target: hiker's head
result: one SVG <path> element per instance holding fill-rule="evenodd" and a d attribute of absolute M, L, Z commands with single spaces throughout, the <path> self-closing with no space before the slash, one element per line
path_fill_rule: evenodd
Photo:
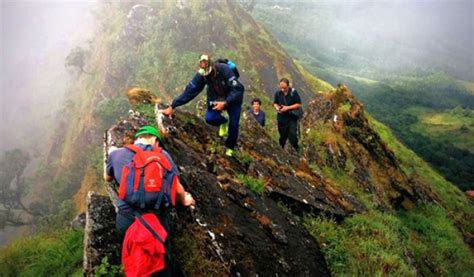
<path fill-rule="evenodd" d="M 286 78 L 281 78 L 283 79 L 280 79 L 279 87 L 281 91 L 286 92 L 287 92 L 290 85 L 290 81 Z"/>
<path fill-rule="evenodd" d="M 252 107 L 254 111 L 259 111 L 260 109 L 261 104 L 261 100 L 258 98 L 254 98 L 251 103 Z"/>
<path fill-rule="evenodd" d="M 206 76 L 210 74 L 212 70 L 212 59 L 211 55 L 207 54 L 201 54 L 199 58 L 199 71 L 198 71 L 201 75 Z"/>
<path fill-rule="evenodd" d="M 161 140 L 161 136 L 157 129 L 151 126 L 147 125 L 142 127 L 136 132 L 135 137 L 135 141 L 139 141 L 145 144 L 152 144 L 152 145 L 160 141 Z"/>

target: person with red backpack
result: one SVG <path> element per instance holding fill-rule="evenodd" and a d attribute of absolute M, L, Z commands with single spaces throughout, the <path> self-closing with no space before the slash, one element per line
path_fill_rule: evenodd
<path fill-rule="evenodd" d="M 235 147 L 237 144 L 239 132 L 239 123 L 244 91 L 245 89 L 242 83 L 238 79 L 240 75 L 235 64 L 231 61 L 227 59 L 218 59 L 214 61 L 210 55 L 206 54 L 201 54 L 199 60 L 199 69 L 182 93 L 174 99 L 169 107 L 161 111 L 165 116 L 171 116 L 174 109 L 189 102 L 197 96 L 204 88 L 207 84 L 207 108 L 205 114 L 205 122 L 211 125 L 219 126 L 219 136 L 224 137 L 227 133 L 227 138 L 225 142 L 226 149 L 225 154 L 228 156 L 233 156 Z M 225 118 L 221 113 L 226 109 L 229 119 Z"/>
<path fill-rule="evenodd" d="M 170 270 L 165 255 L 169 255 L 165 241 L 169 230 L 168 221 L 168 209 L 175 204 L 176 200 L 185 206 L 190 206 L 195 202 L 191 194 L 185 191 L 179 181 L 177 168 L 169 154 L 158 145 L 161 137 L 158 131 L 153 126 L 144 126 L 136 132 L 134 145 L 126 145 L 111 152 L 104 168 L 104 181 L 110 181 L 114 179 L 120 184 L 116 204 L 118 208 L 116 219 L 116 225 L 120 235 L 124 237 L 122 252 L 122 262 L 126 276 L 147 276 L 158 271 L 160 276 L 170 276 Z"/>

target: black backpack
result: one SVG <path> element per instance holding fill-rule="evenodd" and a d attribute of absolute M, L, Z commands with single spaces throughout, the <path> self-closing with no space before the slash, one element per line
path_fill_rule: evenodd
<path fill-rule="evenodd" d="M 232 61 L 233 60 L 220 58 L 215 61 L 217 63 L 225 64 L 229 66 L 229 67 L 233 72 L 237 80 L 240 76 L 240 75 L 235 63 Z"/>

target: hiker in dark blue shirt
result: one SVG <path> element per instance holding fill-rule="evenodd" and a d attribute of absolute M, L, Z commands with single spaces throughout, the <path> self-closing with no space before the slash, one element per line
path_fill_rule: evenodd
<path fill-rule="evenodd" d="M 278 129 L 280 135 L 279 142 L 283 149 L 285 145 L 288 138 L 290 142 L 295 149 L 298 153 L 298 121 L 302 115 L 302 113 L 297 113 L 296 111 L 301 108 L 301 100 L 299 95 L 297 91 L 289 86 L 291 84 L 287 78 L 283 78 L 280 80 L 279 87 L 280 89 L 275 92 L 273 104 L 274 108 L 278 111 L 277 117 Z"/>
<path fill-rule="evenodd" d="M 237 143 L 239 131 L 239 126 L 241 107 L 243 101 L 244 87 L 240 82 L 234 72 L 235 64 L 230 63 L 213 62 L 210 55 L 204 54 L 200 56 L 199 63 L 200 68 L 181 95 L 177 96 L 172 102 L 171 106 L 161 111 L 165 115 L 170 116 L 176 107 L 186 104 L 197 96 L 204 88 L 207 84 L 207 106 L 205 116 L 205 121 L 209 124 L 216 126 L 220 126 L 219 131 L 219 135 L 223 137 L 228 132 L 227 138 L 225 144 L 227 148 L 225 154 L 229 156 L 233 156 L 233 151 Z M 227 111 L 229 119 L 225 118 L 222 114 L 223 109 Z"/>
<path fill-rule="evenodd" d="M 248 111 L 255 119 L 260 125 L 264 127 L 265 125 L 265 113 L 260 109 L 261 105 L 261 100 L 258 98 L 254 98 L 251 103 L 252 107 Z"/>

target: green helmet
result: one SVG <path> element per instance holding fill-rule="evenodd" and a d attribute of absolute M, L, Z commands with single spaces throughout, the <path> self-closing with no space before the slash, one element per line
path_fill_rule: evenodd
<path fill-rule="evenodd" d="M 156 137 L 160 140 L 161 140 L 161 136 L 157 130 L 157 129 L 151 126 L 147 125 L 140 128 L 135 135 L 135 138 L 139 137 L 141 135 L 148 134 L 146 135 L 151 135 Z"/>

